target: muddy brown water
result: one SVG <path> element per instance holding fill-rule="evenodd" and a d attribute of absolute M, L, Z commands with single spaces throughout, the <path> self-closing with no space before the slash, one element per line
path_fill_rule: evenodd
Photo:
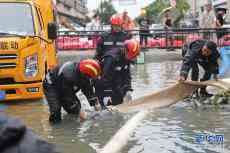
<path fill-rule="evenodd" d="M 180 102 L 168 108 L 154 110 L 143 120 L 132 135 L 127 146 L 120 153 L 157 153 L 159 152 L 166 153 L 230 153 L 230 107 L 226 106 L 218 108 L 212 106 L 206 107 L 194 108 L 192 103 L 184 102 Z M 4 104 L 0 104 L 0 110 L 4 111 L 8 114 L 22 119 L 32 130 L 43 138 L 52 143 L 56 144 L 58 150 L 64 153 L 94 153 L 104 146 L 108 141 L 125 123 L 134 114 L 105 113 L 103 116 L 80 123 L 78 119 L 74 116 L 70 116 L 64 113 L 63 118 L 63 122 L 59 125 L 50 125 L 48 121 L 48 109 L 45 100 L 35 100 L 37 101 L 15 102 Z M 181 62 L 177 61 L 159 61 L 157 62 L 134 66 L 132 69 L 133 75 L 133 88 L 135 89 L 133 93 L 133 99 L 150 93 L 155 90 L 170 85 L 177 78 Z M 224 144 L 212 144 L 205 140 L 203 144 L 197 143 L 196 135 L 204 133 L 208 135 L 215 135 L 219 134 L 224 135 Z"/>

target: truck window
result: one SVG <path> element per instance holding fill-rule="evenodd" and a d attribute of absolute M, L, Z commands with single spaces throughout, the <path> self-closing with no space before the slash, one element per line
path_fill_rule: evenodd
<path fill-rule="evenodd" d="M 0 32 L 8 33 L 12 34 L 27 35 L 33 35 L 35 34 L 33 17 L 32 14 L 32 9 L 30 5 L 25 3 L 10 3 L 0 2 Z"/>

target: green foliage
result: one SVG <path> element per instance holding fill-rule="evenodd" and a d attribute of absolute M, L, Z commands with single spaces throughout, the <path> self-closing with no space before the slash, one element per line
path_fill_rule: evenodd
<path fill-rule="evenodd" d="M 228 104 L 230 101 L 229 102 L 230 98 L 230 90 L 226 91 L 216 94 L 212 99 L 211 97 L 211 103 L 212 103 L 217 106 L 220 104 Z"/>
<path fill-rule="evenodd" d="M 146 13 L 147 17 L 156 23 L 161 23 L 163 18 L 162 11 L 166 8 L 170 7 L 170 3 L 169 0 L 156 0 L 148 6 L 146 8 Z M 187 1 L 188 0 L 177 0 L 177 3 L 176 8 L 174 8 L 172 9 L 173 15 L 172 15 L 174 19 L 174 26 L 177 27 L 180 21 L 183 19 L 186 12 L 190 7 Z M 137 20 L 141 17 L 137 17 L 136 20 Z"/>
<path fill-rule="evenodd" d="M 110 17 L 115 14 L 117 13 L 117 12 L 111 2 L 112 1 L 105 1 L 100 4 L 100 9 L 99 7 L 96 11 L 96 14 L 100 16 L 101 22 L 103 24 L 109 24 L 110 22 Z"/>
<path fill-rule="evenodd" d="M 177 2 L 176 9 L 183 14 L 190 8 L 190 6 L 187 1 L 188 0 L 177 0 Z"/>
<path fill-rule="evenodd" d="M 160 15 L 161 12 L 166 8 L 170 6 L 169 1 L 167 0 L 156 0 L 147 7 L 146 8 L 146 15 L 151 19 L 156 22 L 159 22 L 161 20 Z"/>
<path fill-rule="evenodd" d="M 175 19 L 174 22 L 174 26 L 177 27 L 179 26 L 179 22 L 183 19 L 185 14 L 187 10 L 189 10 L 190 7 L 187 1 L 185 0 L 177 0 L 176 10 L 180 13 L 179 14 Z"/>

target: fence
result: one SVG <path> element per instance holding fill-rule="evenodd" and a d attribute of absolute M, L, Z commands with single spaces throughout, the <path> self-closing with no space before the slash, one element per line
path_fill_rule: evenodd
<path fill-rule="evenodd" d="M 196 28 L 192 29 L 172 29 L 168 30 L 164 29 L 150 29 L 148 33 L 142 33 L 142 31 L 138 30 L 133 30 L 127 31 L 132 34 L 133 38 L 137 39 L 138 41 L 140 36 L 147 37 L 147 44 L 143 44 L 142 47 L 145 48 L 157 48 L 161 49 L 170 48 L 181 48 L 185 42 L 186 43 L 191 42 L 191 41 L 199 39 L 206 39 L 211 40 L 217 43 L 219 47 L 224 46 L 230 46 L 230 28 L 214 29 L 201 29 Z M 57 41 L 57 45 L 59 50 L 76 50 L 91 49 L 95 49 L 96 47 L 96 42 L 97 38 L 105 31 L 59 31 L 59 35 Z"/>

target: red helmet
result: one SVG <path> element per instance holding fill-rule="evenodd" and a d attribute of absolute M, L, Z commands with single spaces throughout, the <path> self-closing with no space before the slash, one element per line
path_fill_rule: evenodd
<path fill-rule="evenodd" d="M 91 59 L 87 59 L 80 61 L 79 66 L 79 68 L 80 72 L 84 74 L 89 77 L 93 78 L 97 78 L 101 73 L 101 67 L 99 63 L 95 60 Z"/>
<path fill-rule="evenodd" d="M 115 25 L 122 26 L 123 22 L 122 16 L 120 15 L 113 15 L 110 19 L 110 21 L 111 25 Z"/>
<path fill-rule="evenodd" d="M 139 42 L 133 39 L 131 40 L 127 40 L 124 42 L 126 50 L 126 57 L 128 60 L 132 60 L 136 58 L 140 53 L 140 47 Z"/>

